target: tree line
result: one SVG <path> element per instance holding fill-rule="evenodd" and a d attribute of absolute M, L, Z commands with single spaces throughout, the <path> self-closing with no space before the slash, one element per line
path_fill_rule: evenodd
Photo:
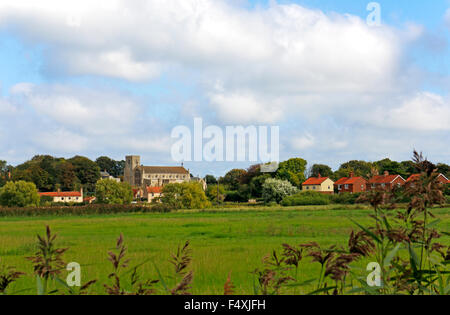
<path fill-rule="evenodd" d="M 277 171 L 273 173 L 262 173 L 260 165 L 253 165 L 246 169 L 234 169 L 230 171 L 222 177 L 217 178 L 211 174 L 205 177 L 208 187 L 207 194 L 211 201 L 217 202 L 219 197 L 219 201 L 245 202 L 253 198 L 258 199 L 264 197 L 264 185 L 268 179 L 275 179 L 288 182 L 294 187 L 300 189 L 303 182 L 308 178 L 321 176 L 331 178 L 334 182 L 343 177 L 349 177 L 352 172 L 355 176 L 359 176 L 369 179 L 374 170 L 381 174 L 387 171 L 391 174 L 401 175 L 405 179 L 417 172 L 413 161 L 405 161 L 399 162 L 386 159 L 374 162 L 370 162 L 354 160 L 343 163 L 335 172 L 330 166 L 322 164 L 315 164 L 309 167 L 306 160 L 299 158 L 294 158 L 280 163 Z M 437 166 L 437 171 L 450 179 L 450 166 L 440 162 Z"/>
<path fill-rule="evenodd" d="M 95 162 L 86 157 L 80 156 L 76 156 L 68 159 L 55 157 L 47 155 L 37 155 L 28 161 L 15 167 L 8 165 L 6 161 L 0 161 L 0 187 L 2 187 L 9 181 L 17 182 L 22 181 L 34 183 L 39 191 L 44 192 L 55 191 L 59 189 L 63 191 L 77 191 L 83 188 L 85 192 L 90 193 L 95 192 L 95 186 L 100 177 L 100 171 L 106 171 L 111 175 L 118 178 L 123 176 L 125 161 L 116 161 L 108 157 L 99 157 Z"/>

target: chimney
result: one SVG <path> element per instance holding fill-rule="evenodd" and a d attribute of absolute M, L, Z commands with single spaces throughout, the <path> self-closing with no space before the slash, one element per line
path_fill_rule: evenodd
<path fill-rule="evenodd" d="M 82 198 L 83 196 L 83 190 L 82 186 L 80 190 L 81 196 Z"/>
<path fill-rule="evenodd" d="M 61 193 L 61 189 L 59 187 L 57 190 L 58 193 Z"/>
<path fill-rule="evenodd" d="M 384 177 L 385 177 L 389 176 L 389 172 L 387 171 L 384 172 Z"/>
<path fill-rule="evenodd" d="M 354 172 L 351 172 L 350 174 L 350 178 L 353 178 L 354 176 Z"/>
<path fill-rule="evenodd" d="M 321 174 L 319 172 L 318 177 L 318 178 L 322 178 Z"/>

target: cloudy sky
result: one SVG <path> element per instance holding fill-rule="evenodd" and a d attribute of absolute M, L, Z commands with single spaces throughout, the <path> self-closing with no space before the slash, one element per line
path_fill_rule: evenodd
<path fill-rule="evenodd" d="M 94 158 L 103 155 L 122 160 L 126 154 L 140 154 L 144 164 L 171 165 L 171 130 L 178 125 L 192 126 L 194 117 L 202 117 L 205 125 L 274 125 L 280 127 L 281 158 L 302 157 L 312 163 L 325 163 L 335 168 L 349 159 L 377 160 L 387 157 L 398 160 L 408 160 L 414 148 L 421 150 L 433 161 L 450 163 L 450 1 L 380 0 L 382 24 L 377 28 L 366 23 L 368 0 L 301 0 L 293 1 L 234 0 L 0 0 L 0 158 L 16 165 L 39 153 L 68 157 L 78 154 Z M 221 174 L 227 169 L 250 164 L 186 163 L 195 174 Z"/>

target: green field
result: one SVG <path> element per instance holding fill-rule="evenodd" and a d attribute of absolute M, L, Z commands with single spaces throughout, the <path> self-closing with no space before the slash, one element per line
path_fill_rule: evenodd
<path fill-rule="evenodd" d="M 327 206 L 325 207 L 314 207 L 243 209 L 231 209 L 199 212 L 191 211 L 163 214 L 129 214 L 109 216 L 11 218 L 0 218 L 0 258 L 3 264 L 15 266 L 31 275 L 32 271 L 31 264 L 23 258 L 33 253 L 37 233 L 43 234 L 45 225 L 50 225 L 53 231 L 58 234 L 58 245 L 62 247 L 71 247 L 65 256 L 66 263 L 74 261 L 82 265 L 83 282 L 92 279 L 101 280 L 91 289 L 96 293 L 104 293 L 103 286 L 111 269 L 106 253 L 112 249 L 118 236 L 123 233 L 132 260 L 130 265 L 138 264 L 149 259 L 155 262 L 163 275 L 168 276 L 173 274 L 169 259 L 171 254 L 179 245 L 190 239 L 192 245 L 194 278 L 193 294 L 222 294 L 224 283 L 229 272 L 236 287 L 236 294 L 252 294 L 254 277 L 251 273 L 255 268 L 260 267 L 262 257 L 286 243 L 295 245 L 313 241 L 325 246 L 333 244 L 346 245 L 349 234 L 354 227 L 349 217 L 366 226 L 370 223 L 369 210 L 339 210 L 339 206 Z M 14 284 L 10 292 L 35 293 L 35 281 L 30 275 Z M 442 220 L 437 229 L 450 232 L 450 209 L 434 209 L 434 214 Z M 316 277 L 318 270 L 317 265 L 307 262 L 302 264 L 300 278 L 305 280 Z M 153 264 L 148 261 L 141 270 L 145 277 L 158 279 L 157 273 Z M 450 237 L 444 237 L 441 242 L 450 245 Z M 354 268 L 364 267 L 364 261 Z M 310 289 L 306 287 L 302 293 Z M 360 273 L 365 274 L 361 268 Z"/>

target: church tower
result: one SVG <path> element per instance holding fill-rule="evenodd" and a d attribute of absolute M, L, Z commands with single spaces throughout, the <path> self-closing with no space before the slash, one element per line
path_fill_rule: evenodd
<path fill-rule="evenodd" d="M 125 166 L 124 171 L 124 181 L 130 184 L 131 186 L 135 186 L 135 172 L 136 168 L 140 166 L 140 156 L 126 156 Z"/>

